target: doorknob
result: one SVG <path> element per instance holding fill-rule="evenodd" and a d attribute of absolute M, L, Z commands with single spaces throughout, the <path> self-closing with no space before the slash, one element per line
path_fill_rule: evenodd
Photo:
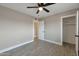
<path fill-rule="evenodd" d="M 75 35 L 75 37 L 79 37 L 79 35 Z"/>

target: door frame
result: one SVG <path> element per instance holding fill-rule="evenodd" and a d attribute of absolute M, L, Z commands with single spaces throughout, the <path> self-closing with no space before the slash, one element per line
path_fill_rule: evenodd
<path fill-rule="evenodd" d="M 61 43 L 63 46 L 63 19 L 66 18 L 75 16 L 76 18 L 76 14 L 70 14 L 72 15 L 61 16 Z"/>
<path fill-rule="evenodd" d="M 76 14 L 67 15 L 65 16 L 61 16 L 61 43 L 63 46 L 63 18 L 66 18 L 75 16 L 76 18 L 76 32 L 77 30 L 78 31 L 77 27 L 78 29 L 78 16 L 79 18 L 78 13 L 79 11 L 76 11 Z M 76 54 L 78 57 L 78 43 L 76 41 L 76 47 L 75 45 L 76 49 L 75 47 Z M 75 33 L 78 34 L 77 32 Z M 76 39 L 76 38 L 75 37 L 75 39 Z"/>
<path fill-rule="evenodd" d="M 79 10 L 77 10 L 76 19 L 76 24 L 77 22 L 76 26 L 77 30 L 76 28 L 76 35 L 79 35 L 78 31 L 79 29 L 78 30 L 79 25 L 78 27 L 79 17 Z M 78 46 L 78 42 L 79 44 L 78 39 L 76 36 L 77 39 L 76 40 L 77 44 L 76 42 L 76 53 L 78 57 L 78 49 L 79 51 Z"/>

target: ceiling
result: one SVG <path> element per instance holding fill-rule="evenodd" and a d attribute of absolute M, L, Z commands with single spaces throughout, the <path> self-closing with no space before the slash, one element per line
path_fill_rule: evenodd
<path fill-rule="evenodd" d="M 27 14 L 34 17 L 38 17 L 40 18 L 45 17 L 56 14 L 58 13 L 67 11 L 72 9 L 79 8 L 79 3 L 57 3 L 53 5 L 47 6 L 46 8 L 51 11 L 48 13 L 47 13 L 44 11 L 39 12 L 39 14 L 36 14 L 36 12 L 38 9 L 37 8 L 29 9 L 25 7 L 30 6 L 37 6 L 37 4 L 35 3 L 0 3 L 0 5 L 5 6 L 3 7 L 7 7 L 14 10 Z M 38 15 L 39 15 L 40 16 L 38 16 Z"/>

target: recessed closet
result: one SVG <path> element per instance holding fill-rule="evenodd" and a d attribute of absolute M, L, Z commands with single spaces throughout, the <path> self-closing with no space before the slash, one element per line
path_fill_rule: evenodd
<path fill-rule="evenodd" d="M 75 39 L 76 27 L 76 16 L 71 16 L 73 17 L 68 17 L 63 19 L 63 42 L 74 44 L 75 44 Z"/>

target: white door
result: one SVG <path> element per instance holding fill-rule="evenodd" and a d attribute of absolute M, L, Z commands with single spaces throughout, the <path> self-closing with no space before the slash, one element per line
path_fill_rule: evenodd
<path fill-rule="evenodd" d="M 76 53 L 78 56 L 78 47 L 79 35 L 79 25 L 78 27 L 79 23 L 79 11 L 77 11 L 77 13 L 76 24 L 77 25 L 76 28 L 76 36 L 75 34 L 76 42 Z"/>
<path fill-rule="evenodd" d="M 39 39 L 44 40 L 44 21 L 39 21 Z"/>

